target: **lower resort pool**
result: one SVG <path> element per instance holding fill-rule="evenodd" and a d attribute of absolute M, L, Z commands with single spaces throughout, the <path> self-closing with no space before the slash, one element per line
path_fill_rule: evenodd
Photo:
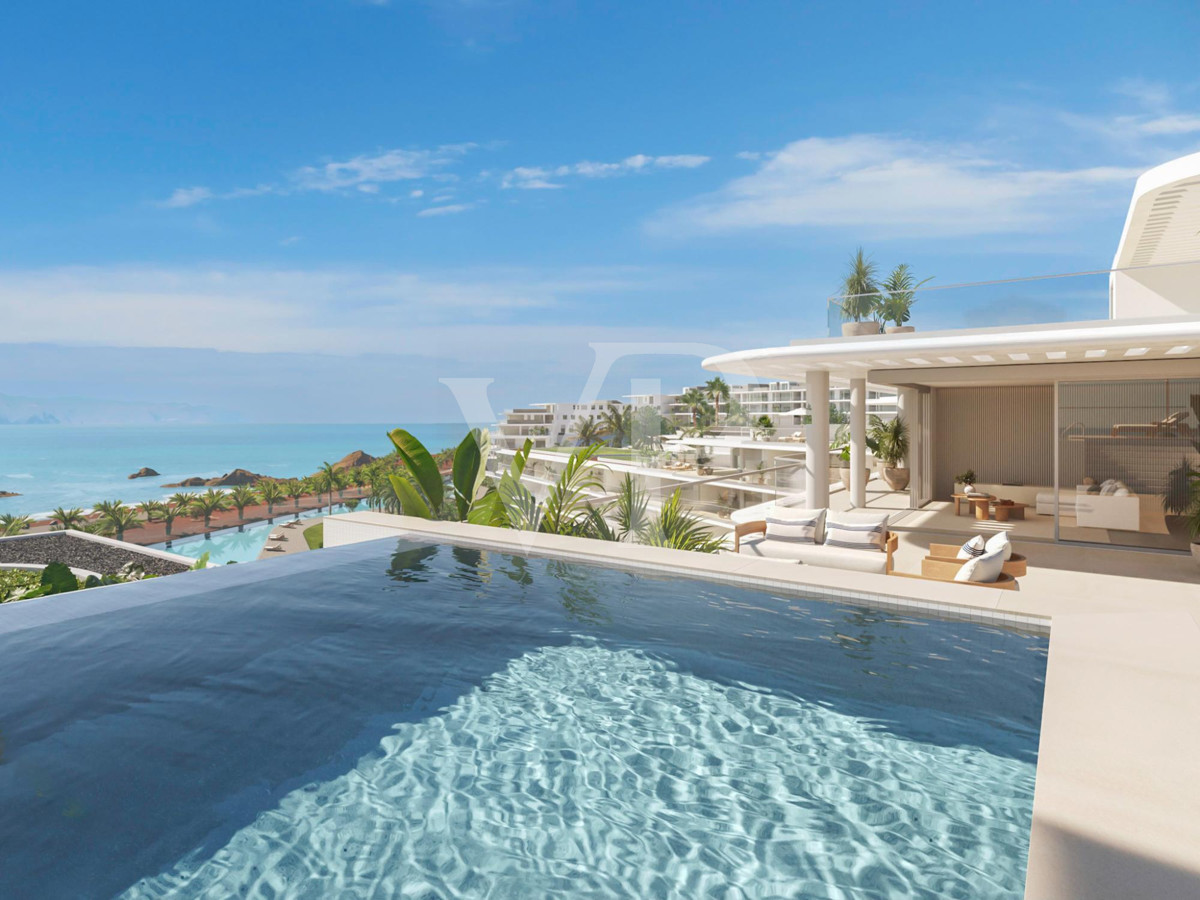
<path fill-rule="evenodd" d="M 230 567 L 0 606 L 0 897 L 568 897 L 1018 898 L 1023 894 L 1047 639 L 1016 631 L 773 595 L 700 581 L 654 578 L 579 564 L 391 539 L 278 559 L 272 566 Z"/>
<path fill-rule="evenodd" d="M 297 514 L 285 510 L 275 517 L 273 522 L 259 522 L 246 525 L 240 531 L 235 528 L 212 532 L 207 538 L 202 535 L 191 536 L 174 540 L 169 547 L 166 542 L 149 545 L 152 549 L 163 550 L 196 559 L 208 552 L 210 564 L 224 565 L 230 562 L 240 563 L 254 561 L 258 559 L 271 533 L 293 518 L 304 520 L 345 512 L 347 508 L 343 505 L 335 504 L 330 513 L 329 507 L 307 511 Z"/>

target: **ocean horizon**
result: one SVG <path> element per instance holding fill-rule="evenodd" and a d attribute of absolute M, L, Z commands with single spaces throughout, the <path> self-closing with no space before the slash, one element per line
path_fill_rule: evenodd
<path fill-rule="evenodd" d="M 378 457 L 393 450 L 386 433 L 394 427 L 406 427 L 433 451 L 457 445 L 470 426 L 461 423 L 392 424 L 176 425 L 126 426 L 0 425 L 0 490 L 20 493 L 17 497 L 0 498 L 0 513 L 40 515 L 60 506 L 88 508 L 98 501 L 120 499 L 130 505 L 144 500 L 161 499 L 179 490 L 161 485 L 191 477 L 213 478 L 237 468 L 275 477 L 297 477 L 314 473 L 324 461 L 334 462 L 357 449 Z M 130 480 L 127 476 L 143 467 L 154 468 L 161 476 Z"/>

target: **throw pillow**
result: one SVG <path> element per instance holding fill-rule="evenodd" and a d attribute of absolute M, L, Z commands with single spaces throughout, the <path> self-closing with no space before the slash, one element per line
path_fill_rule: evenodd
<path fill-rule="evenodd" d="M 1004 559 L 1001 550 L 996 550 L 970 560 L 963 565 L 955 576 L 955 582 L 995 583 L 1002 573 Z"/>
<path fill-rule="evenodd" d="M 1006 561 L 1010 559 L 1013 553 L 1012 546 L 1007 533 L 1003 532 L 999 532 L 987 541 L 985 547 L 986 552 L 993 552 L 998 550 L 1002 552 L 1002 561 Z"/>
<path fill-rule="evenodd" d="M 888 533 L 888 514 L 850 513 L 837 513 L 831 512 L 827 515 L 825 546 L 876 551 L 884 551 Z"/>
<path fill-rule="evenodd" d="M 985 541 L 982 535 L 977 535 L 962 545 L 957 554 L 957 558 L 966 560 L 980 556 L 985 552 Z"/>
<path fill-rule="evenodd" d="M 769 539 L 811 544 L 823 543 L 825 536 L 825 521 L 827 510 L 823 508 L 818 510 L 777 508 L 765 517 L 766 525 L 766 537 Z"/>

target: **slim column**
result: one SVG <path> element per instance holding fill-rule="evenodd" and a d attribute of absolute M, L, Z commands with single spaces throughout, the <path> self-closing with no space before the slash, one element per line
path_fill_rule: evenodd
<path fill-rule="evenodd" d="M 851 378 L 850 383 L 850 490 L 852 507 L 861 508 L 866 506 L 866 399 L 867 391 L 865 378 Z"/>
<path fill-rule="evenodd" d="M 920 399 L 916 390 L 908 387 L 898 388 L 898 400 L 897 413 L 906 426 L 909 439 L 909 453 L 904 462 L 910 473 L 909 490 L 909 508 L 919 508 L 918 499 L 922 492 L 923 474 L 920 464 L 922 446 L 920 414 Z"/>
<path fill-rule="evenodd" d="M 806 433 L 805 469 L 806 481 L 806 506 L 815 509 L 827 508 L 829 504 L 829 373 L 825 369 L 806 372 L 805 379 L 807 402 L 812 412 L 812 422 Z"/>

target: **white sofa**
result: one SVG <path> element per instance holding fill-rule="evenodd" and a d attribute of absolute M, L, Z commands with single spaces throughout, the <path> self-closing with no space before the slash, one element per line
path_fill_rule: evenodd
<path fill-rule="evenodd" d="M 740 523 L 735 528 L 735 553 L 762 558 L 796 562 L 801 564 L 878 574 L 886 574 L 892 571 L 894 553 L 898 544 L 897 534 L 886 532 L 886 517 L 882 517 L 885 533 L 883 550 L 869 550 L 830 546 L 822 543 L 803 543 L 770 537 L 766 532 L 767 524 L 765 520 Z"/>
<path fill-rule="evenodd" d="M 1058 494 L 1058 507 L 1061 515 L 1075 517 L 1077 526 L 1115 530 L 1140 531 L 1140 498 L 1123 487 L 1106 493 L 1093 491 L 1096 486 L 1079 485 L 1075 490 L 1060 490 Z M 1053 491 L 1038 492 L 1036 510 L 1039 515 L 1055 515 L 1055 495 Z"/>

